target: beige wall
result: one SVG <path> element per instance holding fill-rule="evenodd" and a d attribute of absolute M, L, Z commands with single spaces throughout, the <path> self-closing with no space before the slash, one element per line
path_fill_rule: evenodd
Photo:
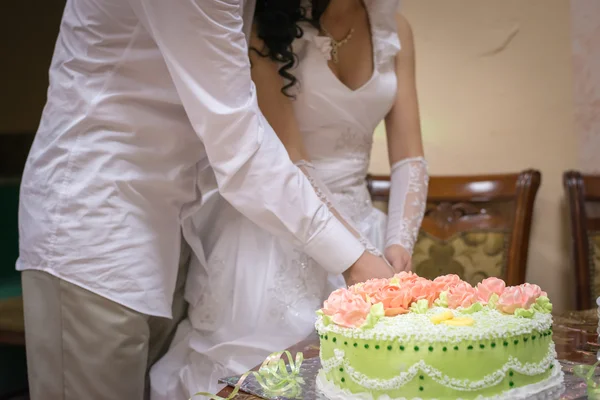
<path fill-rule="evenodd" d="M 530 248 L 528 280 L 539 284 L 548 291 L 558 310 L 572 305 L 572 276 L 568 254 L 565 221 L 562 205 L 561 175 L 564 170 L 578 166 L 578 142 L 574 133 L 572 116 L 573 112 L 569 2 L 564 0 L 403 0 L 403 11 L 412 24 L 416 41 L 418 68 L 418 81 L 426 155 L 430 164 L 430 172 L 437 175 L 515 172 L 530 167 L 541 169 L 543 182 L 537 199 Z M 388 171 L 384 134 L 381 130 L 376 136 L 372 165 L 372 171 L 383 173 Z"/>
<path fill-rule="evenodd" d="M 571 0 L 571 7 L 574 75 L 575 93 L 575 124 L 580 143 L 580 150 L 581 167 L 584 172 L 591 173 L 600 173 L 600 17 L 600 0 Z"/>

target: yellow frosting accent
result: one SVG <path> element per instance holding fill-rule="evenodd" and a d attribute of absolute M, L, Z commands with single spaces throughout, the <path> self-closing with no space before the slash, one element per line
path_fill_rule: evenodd
<path fill-rule="evenodd" d="M 452 311 L 448 310 L 430 317 L 431 322 L 436 325 L 440 323 L 446 321 L 451 320 L 455 317 Z"/>
<path fill-rule="evenodd" d="M 448 320 L 442 321 L 443 324 L 453 326 L 473 326 L 475 322 L 476 321 L 472 318 L 468 317 L 457 317 L 459 318 L 455 318 Z"/>

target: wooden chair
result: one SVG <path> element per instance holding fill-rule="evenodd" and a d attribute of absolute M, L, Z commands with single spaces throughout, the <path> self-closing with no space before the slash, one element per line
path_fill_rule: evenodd
<path fill-rule="evenodd" d="M 576 283 L 577 287 L 576 294 L 576 307 L 582 310 L 596 307 L 596 298 L 600 296 L 600 175 L 584 175 L 577 171 L 566 171 L 563 176 L 563 182 L 570 219 L 571 233 L 571 246 L 572 258 L 575 270 Z"/>
<path fill-rule="evenodd" d="M 523 283 L 525 279 L 529 240 L 535 197 L 541 182 L 541 173 L 535 170 L 527 170 L 517 174 L 474 176 L 439 176 L 430 178 L 427 206 L 421 230 L 413 254 L 413 270 L 419 275 L 430 278 L 453 272 L 473 285 L 489 276 L 503 277 L 510 286 Z M 370 176 L 367 182 L 375 205 L 386 212 L 389 196 L 389 176 Z"/>

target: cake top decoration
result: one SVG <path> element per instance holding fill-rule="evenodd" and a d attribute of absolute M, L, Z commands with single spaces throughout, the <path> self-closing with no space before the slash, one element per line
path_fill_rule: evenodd
<path fill-rule="evenodd" d="M 448 326 L 472 326 L 476 321 L 467 314 L 493 310 L 502 314 L 525 318 L 533 318 L 536 313 L 549 314 L 552 310 L 552 306 L 545 292 L 537 285 L 527 283 L 516 286 L 507 286 L 502 279 L 492 277 L 485 279 L 475 287 L 464 281 L 454 274 L 441 276 L 431 280 L 419 276 L 411 272 L 402 272 L 389 279 L 375 279 L 334 291 L 324 303 L 323 308 L 317 312 L 325 325 L 333 324 L 343 328 L 370 329 L 382 318 L 392 318 L 411 313 L 416 314 L 426 314 L 434 307 L 448 309 L 446 313 L 430 316 L 432 324 L 442 324 Z M 459 311 L 462 316 L 457 316 L 451 310 Z"/>

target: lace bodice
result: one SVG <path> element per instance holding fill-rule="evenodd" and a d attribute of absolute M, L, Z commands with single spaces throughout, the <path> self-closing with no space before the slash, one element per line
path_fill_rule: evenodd
<path fill-rule="evenodd" d="M 294 43 L 294 49 L 299 58 L 299 63 L 293 72 L 299 81 L 294 108 L 307 152 L 319 176 L 332 192 L 336 201 L 346 214 L 358 224 L 370 213 L 371 204 L 365 181 L 369 163 L 374 131 L 393 105 L 396 93 L 395 56 L 400 49 L 396 28 L 395 13 L 398 6 L 398 1 L 366 0 L 366 5 L 370 21 L 373 47 L 373 73 L 370 79 L 356 90 L 350 89 L 335 76 L 327 64 L 329 55 L 328 38 L 319 35 L 318 31 L 308 23 L 302 26 L 305 35 Z"/>

